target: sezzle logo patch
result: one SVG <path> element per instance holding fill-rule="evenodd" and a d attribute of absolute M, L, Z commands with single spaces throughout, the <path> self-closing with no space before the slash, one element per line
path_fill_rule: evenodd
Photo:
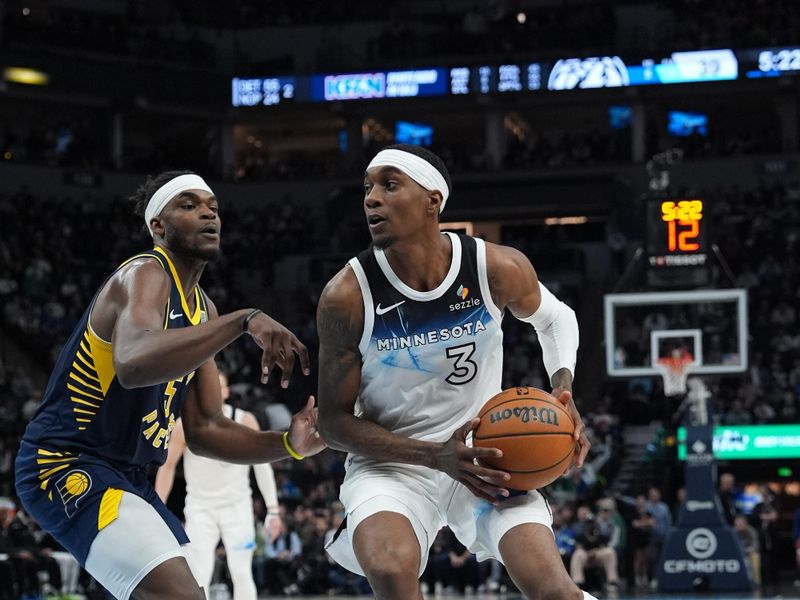
<path fill-rule="evenodd" d="M 449 305 L 449 311 L 454 312 L 466 308 L 476 307 L 481 305 L 481 298 L 473 298 L 467 299 L 470 290 L 462 285 L 460 285 L 455 294 L 463 301 Z"/>

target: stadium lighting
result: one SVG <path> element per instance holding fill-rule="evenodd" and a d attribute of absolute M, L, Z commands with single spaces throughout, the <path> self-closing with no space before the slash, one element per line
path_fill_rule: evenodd
<path fill-rule="evenodd" d="M 16 83 L 28 85 L 47 85 L 49 78 L 48 74 L 34 69 L 21 67 L 6 67 L 3 71 L 3 77 L 6 81 Z"/>

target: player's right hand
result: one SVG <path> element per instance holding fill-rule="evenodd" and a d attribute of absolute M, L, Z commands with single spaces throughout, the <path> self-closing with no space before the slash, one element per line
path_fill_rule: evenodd
<path fill-rule="evenodd" d="M 262 312 L 254 316 L 247 325 L 246 332 L 250 334 L 263 351 L 261 363 L 261 383 L 266 384 L 274 365 L 282 369 L 281 388 L 287 388 L 294 368 L 296 354 L 300 361 L 304 375 L 310 375 L 310 363 L 308 351 L 295 335 L 281 324 Z"/>
<path fill-rule="evenodd" d="M 303 456 L 310 456 L 318 453 L 327 447 L 325 442 L 320 436 L 318 430 L 318 410 L 315 404 L 315 399 L 313 395 L 308 398 L 307 403 L 303 409 L 292 416 L 289 430 L 288 440 L 294 450 Z"/>
<path fill-rule="evenodd" d="M 468 434 L 476 428 L 480 422 L 480 418 L 474 418 L 455 431 L 449 440 L 442 445 L 436 456 L 435 467 L 466 486 L 473 494 L 493 504 L 498 504 L 497 495 L 508 496 L 509 492 L 504 486 L 511 477 L 508 473 L 485 466 L 481 462 L 481 458 L 498 458 L 502 456 L 502 451 L 495 448 L 474 448 L 467 445 L 466 441 Z"/>

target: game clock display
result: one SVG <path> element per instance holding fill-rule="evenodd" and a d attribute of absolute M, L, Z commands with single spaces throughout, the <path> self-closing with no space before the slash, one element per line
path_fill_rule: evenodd
<path fill-rule="evenodd" d="M 703 285 L 707 283 L 709 271 L 708 267 L 709 257 L 707 246 L 707 228 L 706 203 L 700 199 L 650 199 L 647 204 L 646 242 L 648 274 L 649 284 L 659 286 Z"/>

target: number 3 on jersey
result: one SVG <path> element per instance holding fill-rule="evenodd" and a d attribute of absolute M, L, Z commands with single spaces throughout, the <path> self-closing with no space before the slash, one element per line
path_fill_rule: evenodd
<path fill-rule="evenodd" d="M 447 348 L 446 353 L 447 357 L 454 360 L 454 369 L 446 378 L 447 382 L 454 385 L 462 385 L 468 383 L 474 378 L 477 373 L 477 364 L 473 361 L 469 359 L 475 351 L 475 342 L 459 346 Z"/>

